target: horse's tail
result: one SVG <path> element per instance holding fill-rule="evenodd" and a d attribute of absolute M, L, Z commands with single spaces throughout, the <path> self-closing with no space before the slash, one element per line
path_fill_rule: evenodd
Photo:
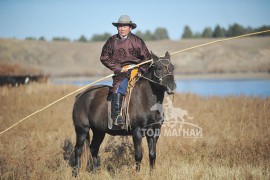
<path fill-rule="evenodd" d="M 86 140 L 85 140 L 82 151 L 81 160 L 81 170 L 87 170 L 89 171 L 93 169 L 93 161 L 89 146 L 89 142 Z"/>
<path fill-rule="evenodd" d="M 81 169 L 79 170 L 84 171 L 86 170 L 91 171 L 93 168 L 93 160 L 90 150 L 89 146 L 90 142 L 89 140 L 90 139 L 89 136 L 86 138 L 89 138 L 84 141 L 84 144 L 82 149 L 82 153 L 80 158 L 81 164 Z"/>
<path fill-rule="evenodd" d="M 93 164 L 92 156 L 90 152 L 90 130 L 89 133 L 88 131 L 84 140 L 82 149 L 82 153 L 80 157 L 80 170 L 86 170 L 86 169 L 90 170 L 92 168 L 91 165 L 92 164 Z M 73 108 L 73 123 L 75 127 L 75 130 L 77 126 L 77 128 L 81 128 L 81 124 L 77 122 L 83 122 L 81 117 L 80 119 L 79 116 L 76 112 L 77 112 L 75 108 Z M 78 133 L 76 132 L 77 136 L 81 133 Z"/>

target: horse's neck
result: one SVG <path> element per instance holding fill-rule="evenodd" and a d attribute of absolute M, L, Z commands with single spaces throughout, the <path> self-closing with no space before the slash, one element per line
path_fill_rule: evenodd
<path fill-rule="evenodd" d="M 162 89 L 164 88 L 160 88 L 160 85 L 154 84 L 150 82 L 151 85 L 153 90 L 153 93 L 156 97 L 156 103 L 162 104 L 164 99 L 165 90 Z"/>
<path fill-rule="evenodd" d="M 143 75 L 143 76 L 147 78 L 147 79 L 145 79 L 141 78 L 139 87 L 140 86 L 139 88 L 144 91 L 148 94 L 148 98 L 151 97 L 152 97 L 151 100 L 155 103 L 157 103 L 162 104 L 163 102 L 165 90 L 164 89 L 162 86 L 156 83 L 155 82 L 154 76 L 152 72 L 150 71 Z M 147 80 L 148 79 L 151 79 L 149 80 L 151 81 Z"/>
<path fill-rule="evenodd" d="M 147 82 L 150 84 L 151 88 L 152 89 L 154 94 L 158 94 L 160 96 L 162 95 L 163 98 L 162 99 L 164 98 L 165 89 L 158 83 L 158 80 L 154 74 L 154 73 L 153 69 L 149 69 L 149 71 L 145 74 L 145 78 L 146 77 L 151 80 Z"/>

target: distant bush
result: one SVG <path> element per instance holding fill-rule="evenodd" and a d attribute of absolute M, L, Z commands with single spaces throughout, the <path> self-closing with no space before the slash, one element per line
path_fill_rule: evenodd
<path fill-rule="evenodd" d="M 137 30 L 135 34 L 139 37 L 145 41 L 150 41 L 154 40 L 154 35 L 150 32 L 152 31 L 147 30 L 144 32 L 143 32 L 139 30 L 138 31 Z"/>
<path fill-rule="evenodd" d="M 51 40 L 54 41 L 70 41 L 70 39 L 65 37 L 55 37 Z"/>
<path fill-rule="evenodd" d="M 35 41 L 37 39 L 33 37 L 26 37 L 25 40 L 30 40 Z"/>
<path fill-rule="evenodd" d="M 270 30 L 270 26 L 262 26 L 253 30 L 255 32 L 261 31 Z M 264 33 L 256 36 L 270 36 L 270 32 L 266 33 Z"/>
<path fill-rule="evenodd" d="M 165 39 L 169 39 L 169 37 L 166 29 L 165 28 L 157 27 L 153 34 L 151 31 L 147 30 L 145 32 L 139 31 L 141 30 L 136 31 L 135 35 L 136 34 L 139 37 L 145 41 L 161 40 Z"/>
<path fill-rule="evenodd" d="M 246 34 L 246 29 L 241 25 L 236 23 L 234 24 L 229 26 L 227 33 L 227 37 L 239 36 L 240 35 Z"/>
<path fill-rule="evenodd" d="M 211 27 L 206 27 L 203 32 L 201 36 L 201 37 L 205 38 L 209 38 L 213 36 L 213 33 Z"/>
<path fill-rule="evenodd" d="M 90 40 L 91 41 L 105 41 L 112 35 L 109 33 L 105 33 L 103 34 L 94 34 Z"/>
<path fill-rule="evenodd" d="M 196 33 L 193 33 L 192 38 L 201 38 L 202 37 L 202 33 L 198 32 L 194 32 Z"/>
<path fill-rule="evenodd" d="M 164 28 L 157 28 L 155 31 L 153 37 L 154 35 L 154 40 L 158 40 L 169 39 L 169 37 L 166 29 Z"/>
<path fill-rule="evenodd" d="M 217 25 L 214 30 L 213 35 L 214 38 L 219 37 L 225 37 L 226 35 L 226 30 L 218 25 Z"/>
<path fill-rule="evenodd" d="M 182 38 L 192 38 L 193 36 L 192 30 L 191 30 L 189 26 L 186 25 L 184 28 L 184 31 L 182 35 Z"/>
<path fill-rule="evenodd" d="M 46 40 L 43 36 L 38 39 L 40 41 L 46 41 Z"/>
<path fill-rule="evenodd" d="M 76 41 L 83 42 L 87 42 L 87 38 L 83 35 L 81 35 L 79 39 Z"/>

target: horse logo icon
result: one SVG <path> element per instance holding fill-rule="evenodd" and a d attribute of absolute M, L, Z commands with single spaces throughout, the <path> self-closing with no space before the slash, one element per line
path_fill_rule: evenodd
<path fill-rule="evenodd" d="M 188 114 L 187 110 L 186 110 L 179 108 L 173 107 L 173 104 L 170 98 L 171 97 L 166 97 L 166 101 L 163 105 L 159 103 L 156 103 L 156 104 L 152 106 L 150 110 L 153 111 L 157 110 L 160 114 L 162 118 L 162 120 L 160 121 L 164 122 L 164 126 L 168 126 L 171 128 L 175 127 L 179 123 L 181 127 L 179 128 L 182 128 L 182 126 L 186 120 L 185 117 L 189 120 L 193 119 L 193 117 L 190 117 Z"/>

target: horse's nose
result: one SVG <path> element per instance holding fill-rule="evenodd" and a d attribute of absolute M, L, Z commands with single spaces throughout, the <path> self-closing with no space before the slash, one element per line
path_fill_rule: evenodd
<path fill-rule="evenodd" d="M 174 91 L 172 90 L 168 87 L 166 89 L 167 94 L 172 95 L 170 94 L 174 94 Z"/>

